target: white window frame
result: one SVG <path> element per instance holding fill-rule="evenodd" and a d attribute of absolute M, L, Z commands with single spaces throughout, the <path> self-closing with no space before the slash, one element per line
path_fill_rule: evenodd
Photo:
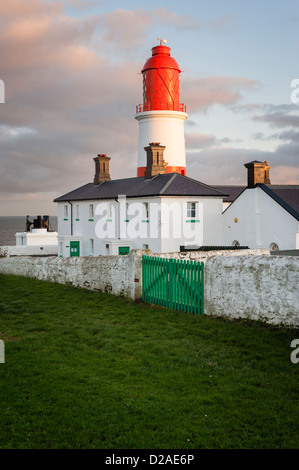
<path fill-rule="evenodd" d="M 94 206 L 93 204 L 89 204 L 89 219 L 93 219 L 94 217 Z"/>
<path fill-rule="evenodd" d="M 191 201 L 187 202 L 187 218 L 190 219 L 195 219 L 197 215 L 197 202 L 195 201 Z"/>

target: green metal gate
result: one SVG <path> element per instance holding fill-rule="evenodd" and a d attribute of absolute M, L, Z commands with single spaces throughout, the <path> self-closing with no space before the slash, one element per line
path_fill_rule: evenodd
<path fill-rule="evenodd" d="M 168 259 L 143 255 L 142 260 L 142 299 L 148 302 L 178 310 L 196 314 L 204 314 L 204 263 L 196 261 L 186 260 Z"/>

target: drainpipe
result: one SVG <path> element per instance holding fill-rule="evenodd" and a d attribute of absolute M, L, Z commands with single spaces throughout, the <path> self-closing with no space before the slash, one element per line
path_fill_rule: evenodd
<path fill-rule="evenodd" d="M 117 196 L 115 199 L 115 200 L 117 204 L 116 208 L 115 225 L 115 238 L 118 239 L 120 238 L 119 233 L 120 235 L 120 218 L 119 201 Z"/>
<path fill-rule="evenodd" d="M 68 202 L 71 206 L 71 236 L 73 236 L 73 205 L 69 200 Z"/>

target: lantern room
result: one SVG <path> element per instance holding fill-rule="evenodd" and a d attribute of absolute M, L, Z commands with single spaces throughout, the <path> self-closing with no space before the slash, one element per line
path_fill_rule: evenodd
<path fill-rule="evenodd" d="M 138 105 L 136 111 L 139 112 L 162 110 L 181 111 L 186 113 L 186 107 L 179 102 L 180 95 L 179 76 L 181 72 L 178 64 L 175 59 L 170 56 L 170 48 L 162 44 L 162 42 L 157 46 L 152 48 L 152 56 L 146 62 L 142 70 L 143 78 L 143 105 Z"/>

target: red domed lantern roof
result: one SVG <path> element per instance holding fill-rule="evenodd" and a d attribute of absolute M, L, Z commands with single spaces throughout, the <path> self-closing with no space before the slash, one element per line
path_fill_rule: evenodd
<path fill-rule="evenodd" d="M 146 62 L 142 70 L 142 72 L 146 71 L 150 69 L 159 68 L 165 68 L 174 69 L 181 73 L 181 71 L 178 64 L 174 58 L 170 56 L 170 48 L 164 45 L 160 45 L 152 48 L 152 56 Z"/>
<path fill-rule="evenodd" d="M 181 71 L 177 62 L 170 54 L 170 48 L 164 45 L 165 40 L 160 40 L 160 45 L 156 46 L 152 48 L 152 56 L 146 62 L 142 70 L 143 80 L 143 105 L 139 105 L 136 110 L 136 112 L 152 111 L 160 110 L 179 111 L 186 112 L 186 107 L 179 102 L 180 94 L 179 76 Z"/>

